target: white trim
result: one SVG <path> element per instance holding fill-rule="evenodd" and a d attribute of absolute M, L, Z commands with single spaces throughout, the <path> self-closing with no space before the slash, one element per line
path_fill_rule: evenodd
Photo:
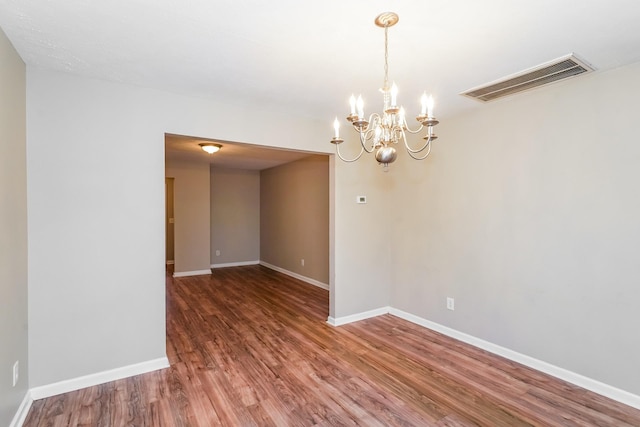
<path fill-rule="evenodd" d="M 285 274 L 310 284 L 321 288 L 329 291 L 329 285 L 321 282 L 317 280 L 295 273 L 268 263 L 261 260 L 259 264 L 263 266 L 279 272 Z"/>
<path fill-rule="evenodd" d="M 211 264 L 211 268 L 218 268 L 233 267 L 242 266 L 257 265 L 261 262 L 257 260 L 255 261 L 231 262 L 232 263 Z"/>
<path fill-rule="evenodd" d="M 206 270 L 198 270 L 194 271 L 178 272 L 174 272 L 173 275 L 174 278 L 201 275 L 208 275 L 212 273 L 210 269 Z"/>
<path fill-rule="evenodd" d="M 391 307 L 389 313 L 400 318 L 438 332 L 458 340 L 506 358 L 581 387 L 635 408 L 640 409 L 640 396 L 631 393 L 565 369 L 506 348 L 439 324 Z"/>
<path fill-rule="evenodd" d="M 9 426 L 10 427 L 21 427 L 24 423 L 25 420 L 32 405 L 33 401 L 32 395 L 29 389 L 25 394 L 25 395 L 22 401 Z"/>
<path fill-rule="evenodd" d="M 167 260 L 166 263 L 166 265 L 173 265 L 174 263 L 174 261 L 172 260 Z"/>
<path fill-rule="evenodd" d="M 391 308 L 387 306 L 376 309 L 370 310 L 365 312 L 357 313 L 352 315 L 335 318 L 329 316 L 326 322 L 333 326 L 341 326 L 350 323 L 386 314 L 390 312 Z"/>
<path fill-rule="evenodd" d="M 167 357 L 163 357 L 156 359 L 147 361 L 110 370 L 96 373 L 51 384 L 32 388 L 30 391 L 31 399 L 37 400 L 101 384 L 166 368 L 170 366 Z"/>

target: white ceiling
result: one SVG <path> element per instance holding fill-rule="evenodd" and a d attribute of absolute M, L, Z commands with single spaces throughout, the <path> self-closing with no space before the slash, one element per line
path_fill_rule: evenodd
<path fill-rule="evenodd" d="M 260 103 L 266 107 L 327 120 L 327 141 L 331 136 L 331 120 L 348 115 L 348 96 L 362 93 L 367 111 L 378 110 L 381 102 L 378 90 L 383 80 L 383 31 L 372 23 L 380 12 L 391 10 L 399 14 L 400 22 L 389 30 L 390 76 L 400 87 L 399 99 L 409 116 L 417 114 L 420 96 L 425 89 L 436 97 L 436 116 L 442 121 L 451 116 L 483 105 L 459 95 L 462 91 L 532 67 L 573 52 L 600 71 L 640 61 L 640 2 L 636 0 L 403 0 L 327 0 L 311 2 L 288 0 L 261 1 L 257 0 L 117 0 L 99 1 L 77 0 L 0 0 L 0 25 L 28 65 L 233 102 Z"/>

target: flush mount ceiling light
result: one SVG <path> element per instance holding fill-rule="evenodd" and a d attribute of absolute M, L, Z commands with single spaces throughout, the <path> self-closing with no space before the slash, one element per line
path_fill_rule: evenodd
<path fill-rule="evenodd" d="M 212 154 L 218 151 L 222 148 L 222 145 L 214 143 L 200 143 L 199 145 L 202 149 L 204 151 L 210 154 Z"/>
<path fill-rule="evenodd" d="M 345 141 L 339 137 L 339 122 L 336 116 L 334 123 L 334 136 L 331 141 L 336 147 L 336 152 L 340 159 L 346 162 L 353 162 L 358 160 L 364 152 L 371 153 L 375 151 L 375 159 L 386 168 L 391 163 L 396 160 L 397 154 L 394 145 L 402 141 L 409 155 L 416 160 L 424 160 L 431 152 L 431 142 L 437 138 L 433 131 L 433 127 L 439 123 L 433 116 L 433 97 L 424 93 L 421 100 L 421 112 L 415 119 L 421 124 L 417 130 L 411 130 L 407 125 L 404 108 L 397 105 L 398 88 L 394 82 L 389 88 L 388 71 L 388 28 L 396 24 L 399 19 L 398 15 L 392 12 L 386 12 L 377 16 L 374 22 L 379 27 L 384 28 L 385 40 L 384 73 L 384 84 L 381 90 L 383 94 L 383 114 L 374 113 L 370 115 L 368 121 L 364 115 L 364 105 L 361 95 L 357 99 L 352 95 L 350 99 L 351 112 L 347 118 L 359 135 L 361 146 L 360 154 L 351 159 L 344 158 L 340 152 L 340 145 Z M 416 149 L 409 146 L 405 133 L 417 134 L 426 127 L 425 143 Z"/>

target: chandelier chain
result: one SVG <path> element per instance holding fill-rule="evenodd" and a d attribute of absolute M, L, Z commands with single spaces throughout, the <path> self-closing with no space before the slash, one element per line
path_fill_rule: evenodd
<path fill-rule="evenodd" d="M 385 45 L 384 66 L 384 83 L 383 90 L 386 91 L 389 89 L 388 80 L 388 25 L 385 25 L 384 29 L 385 31 Z"/>

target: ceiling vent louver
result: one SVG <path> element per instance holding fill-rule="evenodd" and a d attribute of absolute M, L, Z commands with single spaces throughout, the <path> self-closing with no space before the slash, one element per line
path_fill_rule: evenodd
<path fill-rule="evenodd" d="M 594 70 L 591 66 L 580 60 L 573 53 L 524 71 L 466 91 L 460 94 L 474 99 L 486 102 L 538 87 L 544 85 L 581 74 L 590 72 Z"/>

